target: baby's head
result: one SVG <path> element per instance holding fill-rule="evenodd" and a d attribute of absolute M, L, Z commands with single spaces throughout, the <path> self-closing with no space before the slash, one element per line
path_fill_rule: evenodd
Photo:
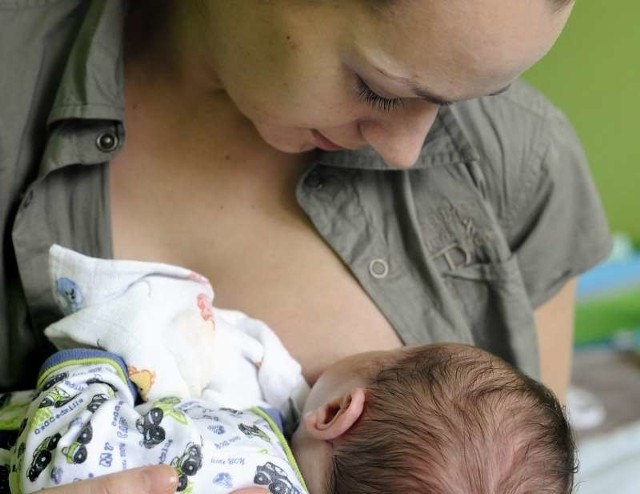
<path fill-rule="evenodd" d="M 517 371 L 500 359 L 478 348 L 455 344 L 437 344 L 391 351 L 359 354 L 340 361 L 322 374 L 312 389 L 305 407 L 305 415 L 293 437 L 292 448 L 312 494 L 346 493 L 417 492 L 457 494 L 468 493 L 569 493 L 572 489 L 575 466 L 575 449 L 570 428 L 556 398 L 547 388 Z"/>

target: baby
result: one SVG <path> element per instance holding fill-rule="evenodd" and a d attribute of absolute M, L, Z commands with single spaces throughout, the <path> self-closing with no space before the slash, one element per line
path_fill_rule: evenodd
<path fill-rule="evenodd" d="M 298 366 L 266 326 L 239 313 L 212 308 L 213 292 L 205 279 L 187 270 L 159 264 L 96 260 L 56 246 L 51 249 L 52 285 L 67 315 L 45 332 L 61 350 L 43 365 L 36 392 L 5 396 L 0 423 L 12 445 L 0 450 L 0 482 L 9 480 L 12 492 L 26 492 L 146 464 L 169 463 L 178 471 L 180 492 L 221 493 L 257 485 L 277 494 L 414 492 L 479 493 L 571 492 L 574 467 L 574 448 L 571 433 L 559 403 L 545 387 L 521 374 L 501 360 L 477 348 L 455 344 L 438 344 L 351 356 L 328 368 L 309 391 Z M 295 428 L 290 449 L 284 434 Z M 302 401 L 304 415 L 295 427 Z"/>
<path fill-rule="evenodd" d="M 368 493 L 516 494 L 533 493 L 571 493 L 575 468 L 575 448 L 569 426 L 556 398 L 546 387 L 513 369 L 509 364 L 476 347 L 447 343 L 355 355 L 338 362 L 323 373 L 313 387 L 304 407 L 304 416 L 292 439 L 292 448 L 311 493 L 361 494 Z"/>

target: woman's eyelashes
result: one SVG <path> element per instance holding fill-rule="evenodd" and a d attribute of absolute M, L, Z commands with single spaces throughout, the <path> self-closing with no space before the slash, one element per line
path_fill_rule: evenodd
<path fill-rule="evenodd" d="M 355 88 L 359 98 L 360 99 L 375 109 L 386 112 L 391 112 L 404 106 L 404 102 L 402 98 L 386 98 L 378 94 L 372 90 L 360 76 L 356 75 L 356 83 Z"/>

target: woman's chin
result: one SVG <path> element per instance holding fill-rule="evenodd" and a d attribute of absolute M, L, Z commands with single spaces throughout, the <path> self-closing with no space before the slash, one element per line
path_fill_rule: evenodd
<path fill-rule="evenodd" d="M 289 154 L 297 154 L 307 152 L 315 149 L 315 145 L 311 143 L 304 142 L 302 143 L 289 143 L 269 144 L 277 150 Z"/>
<path fill-rule="evenodd" d="M 307 152 L 313 150 L 316 146 L 311 137 L 307 129 L 300 129 L 282 130 L 274 131 L 270 129 L 266 129 L 256 126 L 258 132 L 265 143 L 278 151 L 289 154 L 297 154 Z"/>

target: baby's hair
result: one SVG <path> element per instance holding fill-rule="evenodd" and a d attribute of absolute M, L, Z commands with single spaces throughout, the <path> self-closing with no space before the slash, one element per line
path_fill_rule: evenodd
<path fill-rule="evenodd" d="M 367 388 L 366 408 L 360 420 L 334 447 L 332 471 L 329 477 L 329 491 L 338 494 L 377 494 L 383 492 L 418 492 L 428 494 L 547 494 L 566 494 L 572 492 L 576 467 L 575 446 L 569 425 L 557 399 L 545 386 L 515 370 L 507 363 L 477 348 L 449 344 L 409 349 L 401 358 L 385 363 Z"/>

